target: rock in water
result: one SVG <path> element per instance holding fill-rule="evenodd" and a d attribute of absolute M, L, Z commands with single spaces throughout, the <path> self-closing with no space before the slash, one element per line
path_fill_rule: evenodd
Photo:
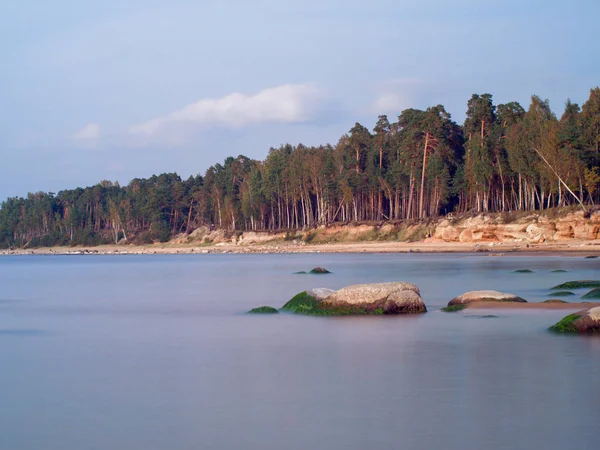
<path fill-rule="evenodd" d="M 317 267 L 315 268 L 314 268 L 308 273 L 313 274 L 330 274 L 331 272 L 326 269 L 322 267 Z"/>
<path fill-rule="evenodd" d="M 559 322 L 550 328 L 551 331 L 562 333 L 596 334 L 600 333 L 600 306 L 599 306 L 568 315 Z"/>
<path fill-rule="evenodd" d="M 307 291 L 307 295 L 314 297 L 315 299 L 319 301 L 323 300 L 331 295 L 337 291 L 331 289 L 325 288 L 314 288 Z"/>
<path fill-rule="evenodd" d="M 255 308 L 247 312 L 250 314 L 274 314 L 278 313 L 278 310 L 274 308 L 267 306 L 260 306 L 262 307 Z"/>
<path fill-rule="evenodd" d="M 595 288 L 581 297 L 583 299 L 600 299 L 600 288 Z"/>
<path fill-rule="evenodd" d="M 419 289 L 416 285 L 404 282 L 392 282 L 388 283 L 354 285 L 343 288 L 331 294 L 320 303 L 320 307 L 327 309 L 351 311 L 356 311 L 357 314 L 407 314 L 427 312 L 426 306 L 421 298 Z"/>
<path fill-rule="evenodd" d="M 466 305 L 475 302 L 485 301 L 506 302 L 518 302 L 522 303 L 527 301 L 513 294 L 502 293 L 502 292 L 491 290 L 484 290 L 482 291 L 471 291 L 454 298 L 448 303 L 448 307 L 459 305 Z"/>

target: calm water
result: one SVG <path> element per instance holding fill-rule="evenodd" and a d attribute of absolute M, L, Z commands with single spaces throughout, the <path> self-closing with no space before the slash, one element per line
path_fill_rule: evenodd
<path fill-rule="evenodd" d="M 496 311 L 497 318 L 482 318 L 479 313 L 446 314 L 436 311 L 452 297 L 468 290 L 487 288 L 512 292 L 534 301 L 548 299 L 548 287 L 570 279 L 599 278 L 600 260 L 582 258 L 466 255 L 308 255 L 44 256 L 0 257 L 0 450 L 77 449 L 261 449 L 597 449 L 600 438 L 600 339 L 550 335 L 545 329 L 566 314 L 559 311 Z M 430 312 L 423 316 L 399 317 L 318 318 L 290 316 L 248 316 L 242 312 L 264 304 L 278 307 L 302 289 L 319 286 L 337 288 L 353 283 L 405 280 L 419 285 Z M 291 275 L 320 265 L 335 272 L 327 276 Z M 511 274 L 511 270 L 533 268 L 534 274 Z M 553 269 L 567 269 L 569 273 L 549 273 Z"/>

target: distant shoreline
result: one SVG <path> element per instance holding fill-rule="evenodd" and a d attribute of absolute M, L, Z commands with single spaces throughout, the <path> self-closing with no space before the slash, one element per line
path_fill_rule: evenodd
<path fill-rule="evenodd" d="M 479 253 L 494 256 L 540 253 L 549 255 L 600 256 L 600 241 L 571 241 L 535 244 L 519 242 L 515 243 L 476 243 L 440 242 L 432 238 L 418 242 L 367 242 L 320 244 L 284 243 L 270 244 L 246 244 L 240 245 L 225 243 L 210 245 L 177 244 L 125 245 L 108 245 L 79 247 L 58 247 L 27 249 L 0 250 L 0 255 L 100 255 L 203 254 L 285 254 L 308 253 L 461 253 Z"/>

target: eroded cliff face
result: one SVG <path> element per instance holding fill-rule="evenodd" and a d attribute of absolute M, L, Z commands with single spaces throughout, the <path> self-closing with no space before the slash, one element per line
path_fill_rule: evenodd
<path fill-rule="evenodd" d="M 600 228 L 600 212 L 595 212 L 587 219 L 582 210 L 555 217 L 550 216 L 542 212 L 534 213 L 512 220 L 501 214 L 483 215 L 461 219 L 442 219 L 435 228 L 434 238 L 448 242 L 519 242 L 538 243 L 571 240 L 593 240 L 598 239 Z"/>
<path fill-rule="evenodd" d="M 599 240 L 600 228 L 600 211 L 585 216 L 583 211 L 553 210 L 533 213 L 501 213 L 456 217 L 447 217 L 424 222 L 412 221 L 400 221 L 391 223 L 353 224 L 335 224 L 302 231 L 276 232 L 243 232 L 202 227 L 189 234 L 182 234 L 172 240 L 171 244 L 246 246 L 269 244 L 291 245 L 369 242 L 423 242 L 492 243 L 516 243 L 537 244 L 559 242 Z"/>

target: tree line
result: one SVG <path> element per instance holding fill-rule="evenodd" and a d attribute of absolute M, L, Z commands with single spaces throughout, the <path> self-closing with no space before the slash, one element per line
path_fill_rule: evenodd
<path fill-rule="evenodd" d="M 372 130 L 357 123 L 333 145 L 313 147 L 285 145 L 270 149 L 265 161 L 253 160 L 241 155 L 210 167 L 204 175 L 191 176 L 185 180 L 173 172 L 132 180 L 126 187 L 106 180 L 94 186 L 51 193 L 40 192 L 7 199 L 0 207 L 0 248 L 116 243 L 120 241 L 143 243 L 168 240 L 173 236 L 206 226 L 235 231 L 252 230 L 295 230 L 338 222 L 395 221 L 430 218 L 451 213 L 537 210 L 573 205 L 585 208 L 600 201 L 600 89 L 595 87 L 582 107 L 567 100 L 563 114 L 558 119 L 547 101 L 533 95 L 527 111 L 517 102 L 495 105 L 491 94 L 473 95 L 468 102 L 466 118 L 462 126 L 456 123 L 441 104 L 424 110 L 406 109 L 392 122 L 381 114 Z"/>

